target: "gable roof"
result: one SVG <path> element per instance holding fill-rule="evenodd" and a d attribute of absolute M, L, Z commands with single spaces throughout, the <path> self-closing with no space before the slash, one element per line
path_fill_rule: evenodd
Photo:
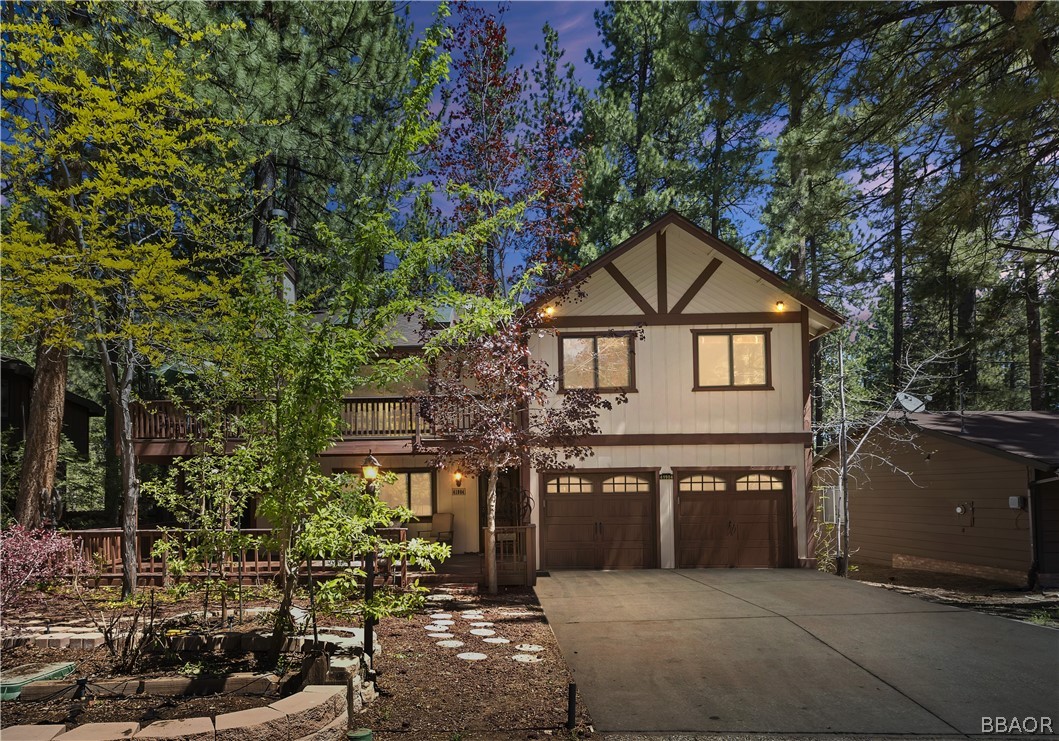
<path fill-rule="evenodd" d="M 0 356 L 0 368 L 4 375 L 9 374 L 26 378 L 32 383 L 35 371 L 33 366 L 19 359 L 6 356 Z M 104 416 L 105 410 L 99 403 L 79 395 L 69 390 L 65 390 L 65 402 L 85 409 L 89 416 Z"/>
<path fill-rule="evenodd" d="M 1005 411 L 983 412 L 965 412 L 909 413 L 906 418 L 923 431 L 952 441 L 980 449 L 985 452 L 1018 461 L 1042 470 L 1059 470 L 1059 412 L 1035 411 Z"/>
<path fill-rule="evenodd" d="M 626 240 L 576 272 L 561 285 L 534 300 L 529 306 L 537 308 L 566 293 L 599 271 L 604 270 L 617 259 L 643 243 L 647 238 L 671 225 L 677 226 L 703 242 L 725 259 L 741 267 L 790 296 L 831 323 L 833 328 L 845 322 L 844 318 L 820 300 L 803 294 L 778 275 L 680 214 L 671 209 L 663 217 L 648 225 Z"/>

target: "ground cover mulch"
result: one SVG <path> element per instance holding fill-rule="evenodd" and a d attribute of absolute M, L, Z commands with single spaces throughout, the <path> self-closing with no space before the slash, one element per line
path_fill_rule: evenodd
<path fill-rule="evenodd" d="M 498 596 L 455 593 L 450 600 L 429 602 L 427 608 L 409 619 L 387 618 L 377 628 L 383 650 L 376 660 L 380 697 L 356 722 L 374 730 L 374 737 L 383 741 L 406 739 L 477 741 L 591 737 L 591 720 L 579 697 L 575 730 L 566 730 L 568 684 L 573 680 L 541 608 L 530 588 L 502 588 Z M 436 624 L 431 614 L 448 613 L 455 625 L 445 627 L 463 646 L 451 649 L 436 644 L 443 639 L 431 637 L 425 626 Z M 474 622 L 492 622 L 496 636 L 476 636 L 469 633 Z M 466 661 L 457 657 L 462 651 L 486 654 L 485 660 Z M 541 660 L 524 664 L 512 658 L 517 655 L 535 655 Z M 481 609 L 482 619 L 464 619 L 461 613 Z M 506 644 L 486 644 L 485 637 L 503 637 L 511 642 Z M 519 651 L 518 645 L 538 645 L 543 650 L 530 653 Z"/>
<path fill-rule="evenodd" d="M 849 577 L 871 585 L 911 595 L 928 601 L 955 606 L 1059 629 L 1059 589 L 1025 589 L 1001 582 L 976 577 L 908 569 L 898 569 L 870 564 L 858 564 Z"/>

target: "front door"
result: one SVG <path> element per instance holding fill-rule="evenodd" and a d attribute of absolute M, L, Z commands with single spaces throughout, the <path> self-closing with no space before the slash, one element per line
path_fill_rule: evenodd
<path fill-rule="evenodd" d="M 543 569 L 633 569 L 657 567 L 657 528 L 655 471 L 578 471 L 550 474 L 544 476 L 541 544 Z"/>

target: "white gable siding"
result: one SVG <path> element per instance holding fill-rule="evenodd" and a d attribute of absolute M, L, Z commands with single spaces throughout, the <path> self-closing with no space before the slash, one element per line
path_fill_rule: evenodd
<path fill-rule="evenodd" d="M 648 236 L 644 245 L 625 254 L 616 259 L 613 263 L 629 281 L 641 296 L 657 311 L 658 307 L 657 274 L 657 262 L 655 246 L 655 236 Z M 640 309 L 636 308 L 633 313 L 643 313 Z"/>
<path fill-rule="evenodd" d="M 635 315 L 643 312 L 606 271 L 599 270 L 580 286 L 588 297 L 582 300 L 571 300 L 561 304 L 558 309 L 559 314 L 572 316 L 599 315 Z"/>

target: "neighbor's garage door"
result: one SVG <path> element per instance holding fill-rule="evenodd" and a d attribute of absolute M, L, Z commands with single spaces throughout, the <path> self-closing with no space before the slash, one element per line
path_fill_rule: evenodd
<path fill-rule="evenodd" d="M 574 471 L 544 476 L 541 545 L 543 567 L 547 569 L 628 569 L 653 568 L 657 566 L 656 533 L 657 529 L 655 472 L 620 471 L 592 472 Z"/>
<path fill-rule="evenodd" d="M 790 497 L 789 472 L 781 471 L 675 471 L 677 504 L 676 543 L 678 568 L 715 567 L 778 567 L 787 565 L 790 527 L 789 501 Z"/>

